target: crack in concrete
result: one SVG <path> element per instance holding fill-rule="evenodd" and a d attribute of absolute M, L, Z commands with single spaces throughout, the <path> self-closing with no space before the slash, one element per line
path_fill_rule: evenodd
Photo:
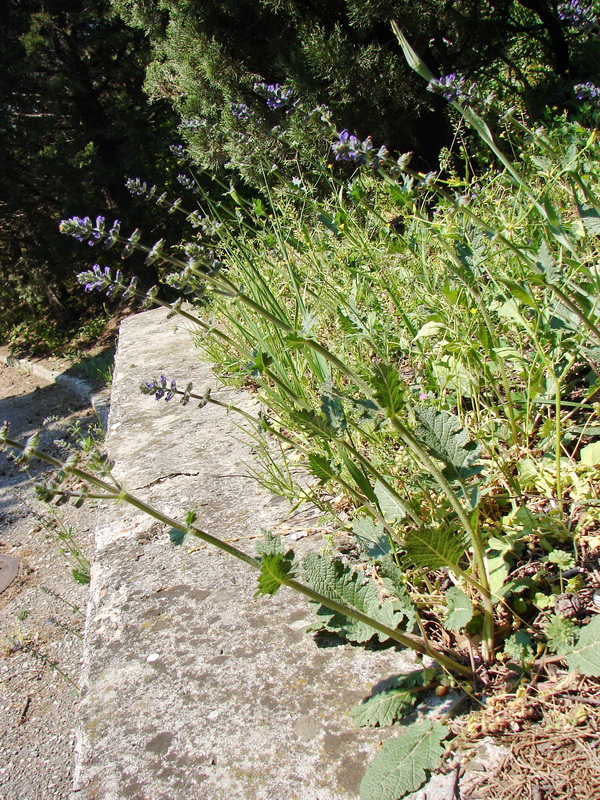
<path fill-rule="evenodd" d="M 168 480 L 178 477 L 196 477 L 202 473 L 197 471 L 195 472 L 174 472 L 158 478 L 148 483 L 141 486 L 136 487 L 135 491 L 148 488 Z M 208 505 L 207 503 L 202 505 Z"/>

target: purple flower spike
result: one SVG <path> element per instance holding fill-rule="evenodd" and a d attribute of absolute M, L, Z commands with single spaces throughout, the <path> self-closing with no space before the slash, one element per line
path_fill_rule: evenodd
<path fill-rule="evenodd" d="M 563 2 L 558 7 L 558 15 L 562 22 L 578 31 L 582 33 L 591 33 L 594 29 L 598 27 L 599 22 L 591 4 L 587 3 L 583 3 L 578 0 L 571 0 L 571 2 Z"/>
<path fill-rule="evenodd" d="M 383 146 L 376 155 L 373 152 L 373 144 L 371 136 L 361 142 L 355 135 L 349 133 L 345 128 L 338 135 L 338 141 L 332 145 L 335 159 L 339 161 L 354 161 L 358 164 L 362 165 L 371 163 L 376 160 L 381 160 L 387 156 L 387 149 Z"/>
<path fill-rule="evenodd" d="M 577 98 L 581 100 L 589 100 L 591 101 L 600 99 L 600 88 L 589 82 L 574 86 L 574 90 Z"/>
<path fill-rule="evenodd" d="M 176 381 L 171 379 L 169 388 L 167 389 L 168 380 L 165 376 L 161 375 L 158 381 L 156 380 L 143 382 L 140 386 L 140 389 L 143 394 L 153 395 L 157 401 L 158 401 L 164 398 L 167 403 L 169 401 L 174 397 L 177 392 Z"/>
<path fill-rule="evenodd" d="M 242 121 L 247 121 L 250 116 L 250 108 L 244 103 L 233 103 L 230 108 L 232 116 Z"/>
<path fill-rule="evenodd" d="M 465 105 L 470 105 L 473 100 L 473 86 L 468 84 L 464 78 L 455 73 L 451 73 L 438 79 L 432 79 L 428 85 L 427 90 L 433 93 L 440 94 L 449 102 L 460 102 Z"/>

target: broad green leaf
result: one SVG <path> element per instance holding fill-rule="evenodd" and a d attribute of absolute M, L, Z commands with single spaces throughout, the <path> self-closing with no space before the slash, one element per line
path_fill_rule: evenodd
<path fill-rule="evenodd" d="M 473 605 L 467 596 L 456 586 L 452 586 L 447 591 L 445 597 L 449 613 L 444 622 L 444 627 L 448 630 L 457 632 L 466 626 L 473 616 Z"/>
<path fill-rule="evenodd" d="M 378 479 L 375 484 L 374 490 L 378 503 L 380 509 L 384 517 L 387 522 L 398 522 L 405 518 L 406 514 L 403 502 L 398 498 L 395 495 L 387 485 Z"/>
<path fill-rule="evenodd" d="M 503 554 L 499 553 L 492 556 L 488 556 L 487 560 L 488 570 L 488 580 L 491 594 L 494 602 L 497 602 L 499 598 L 503 596 L 503 587 L 510 571 L 510 567 Z"/>
<path fill-rule="evenodd" d="M 356 725 L 363 727 L 389 726 L 400 720 L 412 710 L 417 699 L 416 693 L 400 689 L 392 689 L 385 691 L 381 691 L 361 704 L 351 708 L 349 713 Z"/>
<path fill-rule="evenodd" d="M 427 772 L 433 770 L 440 761 L 444 752 L 443 741 L 448 735 L 448 729 L 439 722 L 427 720 L 410 726 L 398 737 L 387 741 L 367 769 L 360 786 L 360 796 L 362 800 L 398 800 L 407 794 L 421 788 L 427 777 Z"/>
<path fill-rule="evenodd" d="M 380 559 L 389 554 L 391 550 L 389 538 L 382 525 L 367 517 L 358 517 L 353 520 L 352 530 L 358 545 L 362 553 L 371 559 L 376 560 Z"/>
<path fill-rule="evenodd" d="M 600 615 L 596 615 L 592 619 L 585 627 L 581 629 L 577 642 L 566 655 L 566 658 L 569 668 L 578 670 L 584 675 L 592 677 L 600 677 Z"/>
<path fill-rule="evenodd" d="M 266 553 L 262 555 L 261 562 L 261 568 L 258 580 L 258 586 L 255 596 L 266 594 L 274 595 L 286 579 L 294 577 L 294 561 L 282 553 Z"/>
<path fill-rule="evenodd" d="M 395 629 L 405 616 L 393 601 L 379 601 L 375 582 L 371 579 L 365 581 L 363 575 L 353 570 L 339 560 L 309 552 L 303 562 L 305 579 L 311 588 L 329 598 L 362 612 L 388 627 Z M 320 605 L 317 611 L 320 627 L 339 633 L 351 641 L 366 642 L 377 633 L 381 641 L 386 639 L 385 635 L 378 632 L 367 624 L 334 612 L 326 607 Z"/>
<path fill-rule="evenodd" d="M 467 397 L 471 397 L 477 382 L 473 375 L 465 366 L 461 358 L 454 355 L 451 355 L 435 362 L 432 366 L 432 371 L 440 389 L 452 389 L 458 392 L 463 396 Z"/>
<path fill-rule="evenodd" d="M 518 305 L 514 299 L 510 298 L 497 309 L 498 314 L 501 318 L 521 324 L 523 321 L 522 313 L 520 313 Z"/>
<path fill-rule="evenodd" d="M 279 553 L 283 555 L 285 554 L 285 549 L 282 543 L 281 536 L 273 533 L 267 530 L 263 530 L 263 537 L 255 542 L 255 550 L 257 555 L 261 556 L 265 554 L 275 554 Z"/>
<path fill-rule="evenodd" d="M 387 592 L 393 597 L 395 606 L 402 611 L 407 620 L 406 629 L 411 630 L 416 623 L 416 610 L 406 586 L 405 580 L 401 570 L 393 557 L 389 555 L 382 559 L 377 570 Z"/>
<path fill-rule="evenodd" d="M 499 280 L 508 288 L 513 298 L 517 299 L 526 306 L 532 308 L 537 308 L 537 304 L 534 299 L 523 285 L 513 280 L 499 278 Z"/>
<path fill-rule="evenodd" d="M 580 450 L 580 459 L 582 463 L 588 466 L 595 466 L 600 464 L 600 441 L 589 444 Z"/>
<path fill-rule="evenodd" d="M 463 480 L 478 474 L 482 471 L 483 467 L 475 462 L 479 460 L 480 449 L 476 442 L 470 440 L 467 431 L 462 427 L 459 418 L 445 411 L 438 411 L 430 406 L 416 405 L 415 412 L 418 423 L 414 434 L 432 455 L 446 464 L 447 477 L 451 480 L 459 479 Z"/>
<path fill-rule="evenodd" d="M 438 335 L 446 329 L 446 327 L 442 322 L 431 320 L 423 325 L 414 337 L 413 341 L 418 339 L 432 337 Z"/>
<path fill-rule="evenodd" d="M 373 365 L 371 380 L 371 384 L 373 388 L 375 397 L 380 404 L 387 410 L 390 415 L 397 415 L 401 413 L 404 407 L 405 385 L 401 377 L 397 367 L 383 363 Z"/>
<path fill-rule="evenodd" d="M 449 527 L 441 527 L 426 529 L 411 529 L 406 533 L 403 546 L 405 551 L 404 560 L 414 567 L 422 567 L 433 570 L 445 567 L 456 568 L 465 551 L 465 545 L 466 539 L 464 534 Z"/>
<path fill-rule="evenodd" d="M 429 670 L 420 670 L 405 675 L 397 676 L 387 681 L 381 689 L 363 702 L 350 709 L 350 714 L 356 724 L 360 726 L 385 727 L 393 724 L 412 710 L 418 698 L 418 693 L 409 689 L 427 684 L 430 680 Z"/>

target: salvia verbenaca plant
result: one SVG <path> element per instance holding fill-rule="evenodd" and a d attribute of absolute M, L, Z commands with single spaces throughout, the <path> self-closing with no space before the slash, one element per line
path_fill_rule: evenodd
<path fill-rule="evenodd" d="M 110 462 L 96 455 L 81 464 L 74 456 L 64 464 L 39 451 L 35 438 L 21 445 L 4 428 L 0 439 L 23 459 L 43 458 L 59 472 L 39 489 L 43 497 L 110 498 L 128 502 L 169 526 L 174 544 L 195 535 L 259 570 L 259 593 L 274 593 L 283 585 L 300 592 L 321 607 L 319 626 L 361 643 L 376 634 L 432 658 L 445 674 L 444 681 L 473 690 L 490 684 L 495 663 L 506 662 L 518 671 L 543 671 L 546 657 L 559 658 L 586 675 L 600 676 L 599 618 L 581 627 L 559 612 L 558 596 L 588 597 L 591 586 L 577 567 L 577 538 L 596 517 L 597 404 L 600 352 L 599 272 L 593 236 L 600 232 L 595 136 L 564 150 L 546 130 L 530 131 L 514 112 L 504 116 L 523 154 L 519 164 L 502 149 L 481 114 L 493 102 L 457 74 L 435 78 L 394 25 L 408 63 L 449 102 L 489 148 L 500 167 L 479 179 L 462 177 L 449 163 L 445 177 L 411 170 L 409 153 L 396 157 L 370 139 L 335 129 L 325 109 L 316 110 L 331 141 L 331 159 L 358 167 L 349 182 L 337 184 L 330 168 L 315 169 L 317 193 L 306 174 L 278 190 L 271 182 L 265 199 L 238 199 L 234 213 L 206 204 L 191 212 L 136 179 L 129 188 L 173 212 L 184 213 L 198 236 L 175 252 L 162 241 L 144 246 L 139 231 L 123 236 L 117 223 L 75 217 L 62 223 L 62 231 L 94 246 L 120 249 L 123 259 L 137 252 L 171 272 L 168 282 L 182 291 L 175 304 L 164 301 L 156 287 L 144 293 L 120 271 L 98 265 L 79 276 L 84 288 L 164 306 L 198 326 L 211 356 L 232 376 L 258 387 L 264 410 L 255 416 L 176 376 L 148 376 L 140 391 L 157 399 L 202 407 L 212 403 L 238 415 L 250 425 L 265 462 L 265 483 L 328 508 L 325 489 L 332 486 L 345 497 L 344 515 L 337 522 L 352 534 L 361 569 L 328 554 L 311 554 L 300 565 L 275 537 L 267 535 L 256 558 L 202 531 L 191 511 L 184 521 L 172 519 L 131 494 L 112 477 Z M 387 743 L 365 775 L 360 794 L 366 800 L 394 800 L 415 789 L 442 754 L 449 730 L 442 722 L 417 722 Z M 440 680 L 426 668 L 404 677 L 351 712 L 359 725 L 390 724 L 412 711 L 419 692 Z M 303 113 L 288 89 L 269 85 L 261 88 L 280 113 Z M 298 487 L 280 477 L 291 454 L 300 458 L 315 481 Z M 89 488 L 70 490 L 68 476 L 79 478 Z M 524 553 L 537 569 L 517 570 Z M 328 180 L 332 200 L 322 199 Z M 592 87 L 580 96 L 595 100 Z"/>

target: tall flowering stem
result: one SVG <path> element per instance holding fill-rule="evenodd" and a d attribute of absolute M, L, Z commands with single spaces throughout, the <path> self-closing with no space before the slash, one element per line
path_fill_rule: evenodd
<path fill-rule="evenodd" d="M 70 462 L 63 463 L 44 451 L 38 449 L 33 442 L 24 444 L 10 438 L 6 423 L 0 431 L 0 446 L 10 448 L 22 454 L 26 452 L 28 459 L 37 458 L 60 470 L 64 476 L 73 475 L 101 492 L 103 497 L 110 497 L 117 502 L 125 502 L 176 531 L 193 536 L 220 550 L 229 554 L 257 570 L 261 570 L 261 560 L 248 555 L 230 544 L 212 535 L 193 524 L 188 524 L 166 515 L 125 490 L 122 485 L 108 482 Z M 326 597 L 293 578 L 281 578 L 279 583 L 304 595 L 311 601 L 325 606 L 337 613 L 356 620 L 421 655 L 427 655 L 434 659 L 444 670 L 468 679 L 472 678 L 473 674 L 470 668 L 432 647 L 420 637 L 393 629 L 351 607 Z M 80 492 L 72 492 L 51 487 L 47 489 L 47 493 L 67 499 L 77 499 L 86 496 Z"/>

